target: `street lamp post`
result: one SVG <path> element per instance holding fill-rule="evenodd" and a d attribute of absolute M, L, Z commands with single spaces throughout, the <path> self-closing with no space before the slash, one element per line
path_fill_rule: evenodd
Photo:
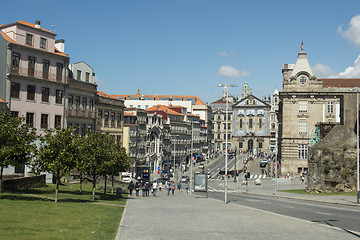
<path fill-rule="evenodd" d="M 227 167 L 228 163 L 228 87 L 238 87 L 234 84 L 229 85 L 223 84 L 219 84 L 218 87 L 224 87 L 224 89 L 226 92 L 226 100 L 225 98 L 226 103 L 226 107 L 225 111 L 226 117 L 226 121 L 225 125 L 226 129 L 225 146 L 225 188 L 224 186 L 225 197 L 224 201 L 226 205 L 228 203 L 227 199 L 228 185 Z"/>
<path fill-rule="evenodd" d="M 176 149 L 175 147 L 176 143 L 176 138 L 180 137 L 177 135 L 175 135 L 173 139 L 174 141 L 174 156 L 173 171 L 173 177 L 174 181 L 176 181 L 175 176 L 176 163 L 175 159 L 176 155 L 176 151 L 175 153 Z"/>
<path fill-rule="evenodd" d="M 193 179 L 192 181 L 193 173 L 192 169 L 193 163 L 192 161 L 193 157 L 193 121 L 191 124 L 192 129 L 191 142 L 191 149 L 190 164 L 190 196 L 192 192 L 192 188 L 193 182 L 192 184 Z"/>
<path fill-rule="evenodd" d="M 359 180 L 359 90 L 357 87 L 357 135 L 356 133 L 357 137 L 357 203 L 360 203 L 360 199 Z"/>

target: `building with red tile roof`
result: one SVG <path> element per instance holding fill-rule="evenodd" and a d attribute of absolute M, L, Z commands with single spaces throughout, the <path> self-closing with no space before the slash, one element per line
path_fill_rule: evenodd
<path fill-rule="evenodd" d="M 345 126 L 345 134 L 349 133 L 354 130 L 355 122 L 354 117 L 356 114 L 356 105 L 353 100 L 356 99 L 356 89 L 360 88 L 360 78 L 317 78 L 313 72 L 302 44 L 295 64 L 282 64 L 283 82 L 283 89 L 279 94 L 279 112 L 278 117 L 281 131 L 279 131 L 278 146 L 278 154 L 282 173 L 292 172 L 297 173 L 308 171 L 309 148 L 319 141 L 321 141 L 321 133 L 317 126 L 322 124 L 341 125 Z"/>

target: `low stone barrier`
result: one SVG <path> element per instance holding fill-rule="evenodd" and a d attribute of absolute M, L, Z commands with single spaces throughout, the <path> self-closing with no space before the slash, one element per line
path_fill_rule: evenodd
<path fill-rule="evenodd" d="M 46 185 L 46 175 L 36 175 L 38 176 L 20 177 L 15 177 L 7 179 L 4 179 L 0 184 L 0 188 L 3 190 L 10 190 L 29 189 L 34 188 L 45 187 Z"/>

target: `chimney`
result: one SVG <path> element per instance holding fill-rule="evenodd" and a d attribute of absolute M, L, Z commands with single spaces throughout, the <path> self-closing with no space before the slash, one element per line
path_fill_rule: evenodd
<path fill-rule="evenodd" d="M 64 48 L 65 40 L 63 39 L 59 39 L 55 41 L 55 46 L 59 51 L 64 53 Z"/>
<path fill-rule="evenodd" d="M 35 28 L 40 29 L 40 21 L 35 21 Z"/>

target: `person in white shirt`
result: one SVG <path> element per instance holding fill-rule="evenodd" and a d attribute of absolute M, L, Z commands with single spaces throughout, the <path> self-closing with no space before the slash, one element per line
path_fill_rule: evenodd
<path fill-rule="evenodd" d="M 157 183 L 158 182 L 154 181 L 152 186 L 153 190 L 153 196 L 156 196 L 157 187 Z"/>

